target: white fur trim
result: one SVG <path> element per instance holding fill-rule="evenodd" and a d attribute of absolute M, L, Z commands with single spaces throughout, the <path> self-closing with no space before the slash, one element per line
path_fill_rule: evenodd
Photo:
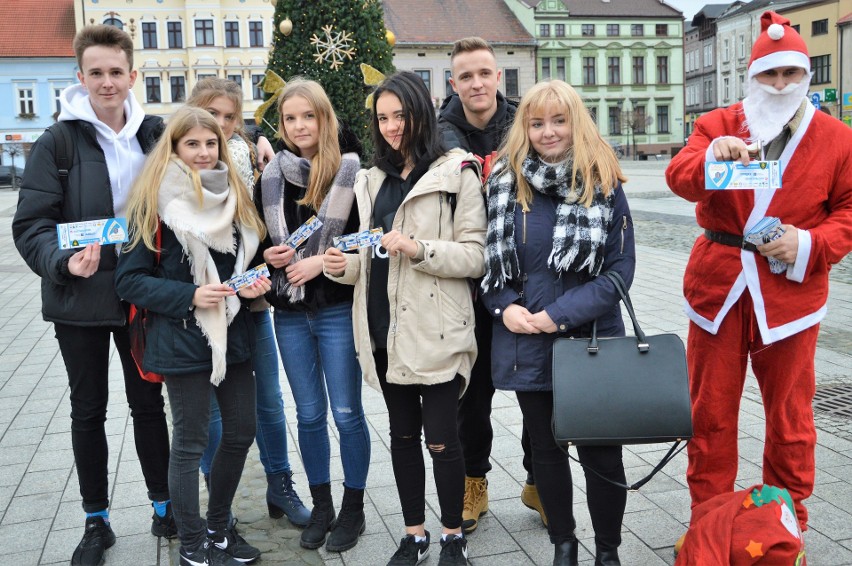
<path fill-rule="evenodd" d="M 773 68 L 790 66 L 803 68 L 810 74 L 811 71 L 810 60 L 806 54 L 799 51 L 775 51 L 753 61 L 748 69 L 748 78 L 750 79 L 760 73 Z"/>
<path fill-rule="evenodd" d="M 769 26 L 767 30 L 767 35 L 772 39 L 777 41 L 784 37 L 784 27 L 780 24 L 774 23 Z"/>
<path fill-rule="evenodd" d="M 806 230 L 799 229 L 797 233 L 798 237 L 798 249 L 795 261 L 793 265 L 788 266 L 786 274 L 787 279 L 798 283 L 802 283 L 805 276 L 808 263 L 812 247 L 812 240 L 810 232 Z"/>

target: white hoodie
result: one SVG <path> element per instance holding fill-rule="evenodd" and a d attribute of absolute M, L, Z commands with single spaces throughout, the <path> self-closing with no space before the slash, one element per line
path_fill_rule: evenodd
<path fill-rule="evenodd" d="M 108 169 L 115 216 L 124 217 L 128 197 L 133 183 L 143 168 L 146 158 L 136 136 L 145 115 L 143 110 L 130 90 L 124 104 L 126 124 L 118 133 L 98 119 L 91 104 L 88 92 L 82 84 L 76 84 L 63 90 L 60 98 L 61 110 L 58 121 L 79 120 L 91 123 L 96 130 L 98 142 L 104 153 Z"/>

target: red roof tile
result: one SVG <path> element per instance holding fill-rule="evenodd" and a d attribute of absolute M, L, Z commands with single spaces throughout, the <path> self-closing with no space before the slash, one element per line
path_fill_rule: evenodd
<path fill-rule="evenodd" d="M 1 0 L 0 5 L 0 57 L 74 57 L 72 43 L 76 32 L 73 4 L 74 0 Z"/>
<path fill-rule="evenodd" d="M 846 24 L 852 22 L 852 13 L 846 15 L 839 19 L 837 23 L 838 25 L 842 24 Z"/>
<path fill-rule="evenodd" d="M 458 39 L 471 36 L 479 36 L 494 44 L 535 45 L 535 41 L 502 0 L 468 0 L 462 2 L 439 0 L 383 0 L 386 26 L 395 33 L 398 45 L 423 44 L 451 44 Z"/>

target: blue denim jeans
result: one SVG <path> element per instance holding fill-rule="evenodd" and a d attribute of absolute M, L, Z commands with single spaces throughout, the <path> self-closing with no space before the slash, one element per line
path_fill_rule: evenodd
<path fill-rule="evenodd" d="M 271 317 L 268 310 L 251 313 L 255 325 L 257 344 L 252 363 L 256 385 L 256 413 L 257 427 L 256 440 L 260 454 L 260 458 L 266 474 L 272 474 L 291 471 L 288 456 L 286 422 L 284 412 L 284 406 L 279 379 L 277 352 Z M 221 417 L 215 395 L 211 394 L 211 413 L 209 429 L 209 442 L 201 461 L 200 467 L 203 474 L 209 474 L 212 461 L 221 438 L 222 430 Z"/>
<path fill-rule="evenodd" d="M 352 323 L 351 304 L 347 302 L 323 308 L 315 313 L 276 310 L 274 314 L 275 332 L 283 364 L 296 405 L 300 450 L 310 486 L 330 483 L 330 449 L 327 422 L 328 406 L 330 400 L 333 419 L 339 434 L 341 456 L 344 473 L 344 485 L 353 489 L 365 489 L 370 457 L 370 439 L 361 401 L 361 371 L 355 352 Z"/>

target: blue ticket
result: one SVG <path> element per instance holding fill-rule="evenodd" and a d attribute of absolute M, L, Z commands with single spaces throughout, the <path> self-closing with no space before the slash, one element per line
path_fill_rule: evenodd
<path fill-rule="evenodd" d="M 87 245 L 99 242 L 102 245 L 123 243 L 127 241 L 127 223 L 125 218 L 109 218 L 60 224 L 56 225 L 58 241 L 61 250 L 86 247 Z"/>
<path fill-rule="evenodd" d="M 314 215 L 306 221 L 306 222 L 293 232 L 290 235 L 284 242 L 284 244 L 293 248 L 297 248 L 303 244 L 307 239 L 321 227 L 323 223 Z"/>
<path fill-rule="evenodd" d="M 348 234 L 333 238 L 334 247 L 343 251 L 349 251 L 366 247 L 372 247 L 379 243 L 383 235 L 383 229 L 380 227 L 360 232 Z"/>
<path fill-rule="evenodd" d="M 238 291 L 250 285 L 263 276 L 268 277 L 270 274 L 266 262 L 251 269 L 224 282 L 227 285 L 231 287 L 234 291 Z"/>
<path fill-rule="evenodd" d="M 738 162 L 705 162 L 705 189 L 710 190 L 765 190 L 778 189 L 782 187 L 780 161 L 752 161 L 747 167 Z"/>

